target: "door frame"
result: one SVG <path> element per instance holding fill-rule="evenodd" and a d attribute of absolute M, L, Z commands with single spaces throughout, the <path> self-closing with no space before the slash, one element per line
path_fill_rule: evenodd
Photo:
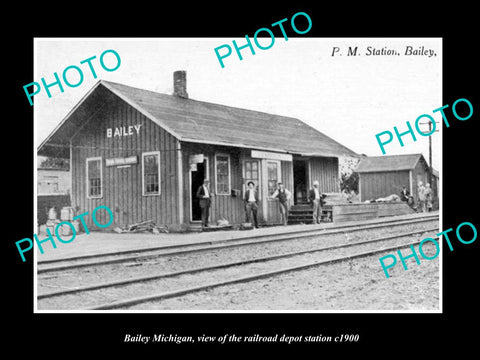
<path fill-rule="evenodd" d="M 294 163 L 297 162 L 303 162 L 304 164 L 305 178 L 304 176 L 305 188 L 307 197 L 308 199 L 308 192 L 311 187 L 310 185 L 311 183 L 311 166 L 310 159 L 308 158 L 294 158 L 292 161 L 292 192 L 293 190 L 292 196 L 292 200 L 294 205 L 298 204 L 298 198 L 296 202 L 295 200 L 296 196 L 295 191 L 296 191 L 295 184 Z"/>
<path fill-rule="evenodd" d="M 277 164 L 277 183 L 282 181 L 281 160 L 265 159 L 261 159 L 262 175 L 261 179 L 262 185 L 262 199 L 263 197 L 262 206 L 263 214 L 264 218 L 267 223 L 271 222 L 272 214 L 269 213 L 268 208 L 269 203 L 274 202 L 278 202 L 278 200 L 270 197 L 268 193 L 268 162 L 275 163 Z"/>
<path fill-rule="evenodd" d="M 188 169 L 189 177 L 189 222 L 192 223 L 201 223 L 201 220 L 193 220 L 193 214 L 192 203 L 196 194 L 192 194 L 192 171 L 189 163 L 189 171 Z M 209 180 L 210 180 L 209 171 L 209 161 L 208 156 L 204 155 L 204 177 Z M 210 192 L 212 192 L 211 187 L 210 188 Z"/>

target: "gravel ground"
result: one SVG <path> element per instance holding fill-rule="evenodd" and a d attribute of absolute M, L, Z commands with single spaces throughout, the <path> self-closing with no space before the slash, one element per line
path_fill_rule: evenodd
<path fill-rule="evenodd" d="M 407 271 L 399 264 L 390 271 L 390 278 L 386 278 L 378 260 L 385 253 L 369 257 L 324 266 L 320 266 L 271 278 L 216 288 L 176 298 L 140 304 L 129 308 L 129 310 L 291 310 L 323 311 L 342 310 L 362 310 L 439 311 L 439 258 L 428 261 L 421 258 L 421 264 L 417 265 L 414 259 L 407 259 Z M 434 255 L 436 250 L 433 244 L 427 243 L 422 247 L 427 255 Z"/>
<path fill-rule="evenodd" d="M 114 301 L 153 293 L 164 292 L 215 281 L 244 276 L 255 273 L 267 271 L 273 268 L 292 266 L 296 264 L 328 259 L 337 256 L 343 256 L 349 251 L 355 253 L 372 249 L 372 245 L 377 248 L 396 244 L 405 243 L 406 238 L 390 241 L 380 244 L 363 245 L 351 250 L 342 249 L 332 250 L 283 259 L 272 262 L 252 264 L 196 274 L 184 275 L 180 277 L 170 278 L 134 284 L 128 286 L 104 289 L 92 292 L 68 295 L 39 301 L 39 309 L 64 309 L 87 308 L 101 303 Z M 234 251 L 249 252 L 251 258 L 252 248 L 239 248 Z M 202 297 L 194 294 L 193 301 L 198 302 L 200 307 Z M 228 261 L 237 260 L 230 252 L 227 256 Z M 375 263 L 384 278 L 377 256 Z M 351 269 L 355 266 L 357 260 L 348 262 Z M 149 307 L 140 307 L 148 309 L 158 309 L 154 303 Z M 163 309 L 169 309 L 161 302 L 159 306 Z M 250 282 L 237 287 L 245 286 L 248 290 Z M 419 237 L 411 237 L 407 240 L 415 240 Z M 261 252 L 261 256 L 266 256 L 266 252 Z M 184 307 L 180 309 L 187 310 L 191 307 Z M 334 284 L 339 280 L 332 279 Z M 257 306 L 265 306 L 257 302 Z M 217 259 L 216 263 L 224 262 Z M 214 304 L 208 301 L 209 306 Z M 189 299 L 191 295 L 184 297 Z M 225 309 L 231 309 L 228 305 Z"/>
<path fill-rule="evenodd" d="M 334 244 L 348 243 L 406 232 L 429 228 L 436 222 L 429 222 L 420 224 L 396 226 L 379 230 L 372 230 L 335 234 L 275 243 L 261 244 L 235 248 L 188 254 L 176 256 L 161 257 L 108 265 L 76 269 L 55 273 L 49 273 L 39 274 L 37 278 L 37 289 L 39 294 L 58 290 L 69 289 L 88 285 L 175 271 L 227 262 L 238 261 L 255 257 L 260 257 L 327 246 Z"/>

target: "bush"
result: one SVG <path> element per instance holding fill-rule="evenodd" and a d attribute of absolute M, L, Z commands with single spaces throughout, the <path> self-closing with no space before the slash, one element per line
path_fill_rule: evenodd
<path fill-rule="evenodd" d="M 359 178 L 359 174 L 354 171 L 350 174 L 342 173 L 341 176 L 340 183 L 340 187 L 341 191 L 345 191 L 349 192 L 353 189 L 357 194 L 358 192 Z"/>

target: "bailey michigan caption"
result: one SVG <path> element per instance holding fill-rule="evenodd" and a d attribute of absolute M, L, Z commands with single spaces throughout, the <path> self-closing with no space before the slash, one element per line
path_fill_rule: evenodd
<path fill-rule="evenodd" d="M 358 46 L 332 47 L 331 57 L 340 56 L 362 56 L 360 55 L 369 56 L 402 56 L 423 57 L 427 57 L 429 58 L 438 56 L 435 50 L 431 48 L 424 46 L 413 46 L 407 45 L 399 48 L 395 47 L 385 46 L 381 47 L 375 46 L 367 46 L 363 48 Z"/>
<path fill-rule="evenodd" d="M 212 336 L 204 335 L 193 337 L 174 334 L 155 334 L 151 336 L 140 334 L 125 334 L 124 343 L 142 343 L 147 344 L 151 342 L 154 343 L 173 343 L 177 344 L 188 343 L 193 343 L 197 342 L 202 343 L 213 343 L 217 342 L 222 344 L 226 342 L 232 343 L 249 342 L 284 342 L 289 344 L 293 343 L 302 342 L 358 342 L 360 337 L 359 334 L 338 334 L 334 336 L 328 336 L 320 334 L 314 335 L 306 335 L 290 336 L 286 334 L 281 335 L 277 334 L 270 336 L 263 336 L 256 334 L 249 336 L 241 336 L 234 334 L 225 334 L 222 336 Z"/>

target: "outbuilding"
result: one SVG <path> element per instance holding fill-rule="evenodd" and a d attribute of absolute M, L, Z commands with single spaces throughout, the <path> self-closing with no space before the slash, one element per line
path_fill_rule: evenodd
<path fill-rule="evenodd" d="M 176 71 L 174 75 L 174 93 L 169 95 L 102 80 L 95 84 L 38 148 L 38 155 L 70 158 L 72 182 L 71 204 L 78 214 L 92 210 L 101 205 L 109 206 L 114 215 L 114 225 L 121 226 L 151 219 L 158 225 L 167 225 L 171 229 L 183 230 L 200 221 L 200 211 L 196 191 L 206 177 L 210 180 L 212 193 L 211 222 L 224 218 L 233 224 L 245 221 L 243 194 L 249 181 L 254 181 L 260 195 L 259 223 L 268 224 L 280 223 L 277 199 L 272 198 L 277 182 L 281 181 L 293 193 L 293 204 L 306 202 L 308 190 L 314 180 L 319 181 L 322 192 L 339 192 L 338 158 L 342 156 L 357 156 L 353 151 L 298 119 L 189 99 L 186 89 L 186 71 Z M 94 223 L 86 223 L 94 228 Z"/>
<path fill-rule="evenodd" d="M 68 169 L 57 167 L 39 167 L 37 170 L 37 218 L 38 224 L 46 224 L 48 217 L 48 213 L 51 208 L 55 208 L 55 210 L 59 215 L 62 208 L 65 207 L 70 206 L 70 185 L 71 177 Z"/>
<path fill-rule="evenodd" d="M 422 154 L 407 154 L 403 155 L 398 155 L 371 157 L 365 157 L 360 160 L 355 171 L 359 173 L 359 189 L 360 201 L 363 201 L 381 198 L 394 194 L 399 195 L 404 185 L 417 203 L 418 199 L 418 185 L 421 181 L 425 186 L 429 181 L 429 167 L 425 159 Z M 432 171 L 432 182 L 430 185 L 432 189 L 434 209 L 438 209 L 438 172 Z"/>

